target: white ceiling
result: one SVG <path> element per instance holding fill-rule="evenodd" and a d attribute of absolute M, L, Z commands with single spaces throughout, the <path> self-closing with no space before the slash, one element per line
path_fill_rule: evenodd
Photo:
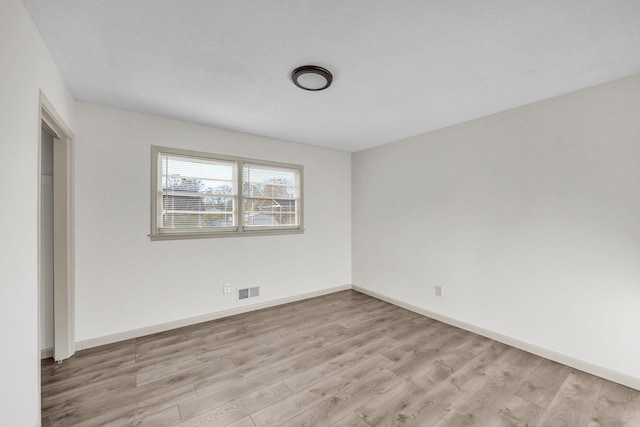
<path fill-rule="evenodd" d="M 640 0 L 488 0 L 480 1 L 458 0 L 231 0 L 23 0 L 26 7 L 43 36 L 73 95 L 81 100 L 257 134 L 348 151 L 361 150 L 640 72 Z M 333 71 L 334 85 L 322 92 L 306 92 L 292 85 L 290 71 L 303 64 L 317 64 Z"/>

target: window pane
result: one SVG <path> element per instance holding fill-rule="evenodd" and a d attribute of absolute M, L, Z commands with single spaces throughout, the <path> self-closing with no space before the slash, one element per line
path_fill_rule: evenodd
<path fill-rule="evenodd" d="M 297 200 L 283 199 L 250 198 L 244 200 L 245 216 L 245 226 L 293 226 L 298 225 L 297 204 Z"/>
<path fill-rule="evenodd" d="M 224 197 L 196 197 L 176 195 L 171 194 L 167 195 L 163 195 L 163 210 L 172 213 L 188 212 L 193 213 L 197 213 L 204 212 L 212 214 L 219 213 L 234 214 L 234 198 Z"/>
<path fill-rule="evenodd" d="M 232 214 L 208 214 L 204 213 L 200 214 L 188 213 L 165 213 L 163 216 L 163 222 L 166 229 L 183 229 L 192 228 L 201 229 L 227 227 L 232 227 L 234 226 Z"/>
<path fill-rule="evenodd" d="M 228 162 L 194 158 L 188 159 L 166 155 L 161 155 L 161 175 L 160 190 L 162 197 L 161 228 L 166 229 L 202 229 L 226 227 L 232 227 L 236 225 L 236 206 L 237 202 L 234 179 L 236 166 L 235 162 Z"/>
<path fill-rule="evenodd" d="M 187 159 L 173 156 L 163 155 L 162 157 L 163 175 L 174 174 L 178 176 L 207 180 L 232 181 L 234 176 L 233 170 L 235 166 L 235 162 L 230 162 L 191 158 Z"/>
<path fill-rule="evenodd" d="M 162 177 L 162 190 L 169 191 L 187 191 L 196 192 L 202 194 L 215 194 L 234 195 L 233 182 L 198 179 L 181 177 L 174 174 L 174 175 Z"/>
<path fill-rule="evenodd" d="M 245 164 L 243 168 L 243 193 L 245 196 L 260 197 L 267 197 L 296 198 L 298 195 L 297 186 L 298 179 L 296 170 L 272 167 L 260 166 Z"/>
<path fill-rule="evenodd" d="M 295 226 L 299 225 L 298 216 L 299 178 L 297 169 L 293 169 L 249 164 L 243 164 L 243 185 L 245 226 Z"/>
<path fill-rule="evenodd" d="M 216 161 L 204 159 L 187 159 L 165 155 L 161 157 L 162 169 L 162 189 L 168 191 L 182 191 L 197 192 L 203 194 L 222 194 L 235 195 L 234 187 L 235 185 L 235 162 L 230 162 Z"/>

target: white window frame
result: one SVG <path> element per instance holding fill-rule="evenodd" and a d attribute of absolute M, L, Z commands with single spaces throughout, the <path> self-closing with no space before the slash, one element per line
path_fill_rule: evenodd
<path fill-rule="evenodd" d="M 303 220 L 303 166 L 301 165 L 222 155 L 182 149 L 158 146 L 151 146 L 151 231 L 149 235 L 151 240 L 173 240 L 226 237 L 298 234 L 304 233 Z M 161 191 L 160 187 L 162 168 L 160 164 L 161 155 L 177 156 L 186 158 L 201 159 L 236 163 L 236 174 L 235 178 L 237 191 L 236 225 L 232 227 L 226 227 L 222 229 L 208 229 L 200 231 L 186 231 L 178 230 L 164 231 L 159 227 L 161 223 L 162 203 Z M 297 200 L 298 224 L 294 226 L 257 226 L 245 225 L 245 209 L 244 205 L 245 197 L 243 190 L 243 172 L 245 163 L 254 166 L 260 166 L 289 169 L 297 171 L 299 196 Z"/>

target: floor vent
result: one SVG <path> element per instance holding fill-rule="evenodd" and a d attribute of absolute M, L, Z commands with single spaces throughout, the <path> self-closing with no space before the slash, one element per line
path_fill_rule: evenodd
<path fill-rule="evenodd" d="M 245 299 L 254 298 L 259 296 L 259 287 L 250 287 L 252 288 L 248 288 L 238 289 L 238 300 L 243 300 Z"/>

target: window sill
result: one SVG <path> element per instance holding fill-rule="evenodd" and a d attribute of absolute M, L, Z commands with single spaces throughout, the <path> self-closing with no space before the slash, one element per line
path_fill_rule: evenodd
<path fill-rule="evenodd" d="M 152 234 L 148 235 L 151 241 L 170 240 L 207 239 L 212 238 L 245 237 L 252 236 L 270 236 L 277 235 L 304 234 L 304 228 L 297 228 L 293 229 L 253 230 L 219 232 L 209 233 L 200 232 L 190 233 L 172 233 Z"/>

